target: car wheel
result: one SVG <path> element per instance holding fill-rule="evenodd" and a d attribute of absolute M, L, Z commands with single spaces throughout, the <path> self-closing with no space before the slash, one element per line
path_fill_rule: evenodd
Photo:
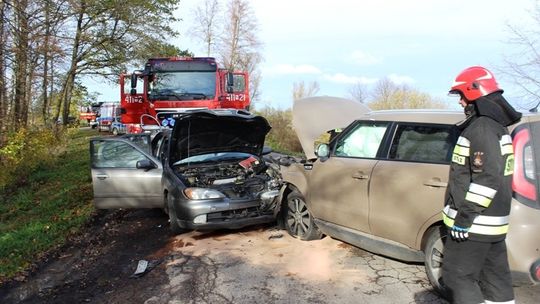
<path fill-rule="evenodd" d="M 321 239 L 322 235 L 315 223 L 311 214 L 308 209 L 303 196 L 297 192 L 293 191 L 288 195 L 283 214 L 286 229 L 291 236 L 307 241 L 310 240 Z"/>
<path fill-rule="evenodd" d="M 436 291 L 445 297 L 447 296 L 447 291 L 444 287 L 442 280 L 443 251 L 446 238 L 446 230 L 444 226 L 431 227 L 427 232 L 427 237 L 424 250 L 425 256 L 425 268 L 428 279 Z"/>
<path fill-rule="evenodd" d="M 178 221 L 178 220 L 174 206 L 173 199 L 171 195 L 167 195 L 167 212 L 169 217 L 170 227 L 171 232 L 176 235 L 185 232 L 185 230 L 179 226 Z"/>
<path fill-rule="evenodd" d="M 117 134 L 118 136 L 118 129 L 117 128 L 113 128 L 112 130 L 112 134 L 116 136 Z"/>

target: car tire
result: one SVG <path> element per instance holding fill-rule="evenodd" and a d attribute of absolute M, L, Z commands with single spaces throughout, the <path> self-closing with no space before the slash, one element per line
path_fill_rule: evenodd
<path fill-rule="evenodd" d="M 424 251 L 425 255 L 425 270 L 428 278 L 431 284 L 438 293 L 447 298 L 448 293 L 442 281 L 442 267 L 444 254 L 443 253 L 444 245 L 447 235 L 446 230 L 444 226 L 436 226 L 430 228 L 426 233 L 427 238 L 426 239 Z"/>
<path fill-rule="evenodd" d="M 171 195 L 167 195 L 167 212 L 169 217 L 170 227 L 171 232 L 175 235 L 185 232 L 185 229 L 181 228 L 178 223 L 178 220 L 174 206 L 173 199 Z"/>
<path fill-rule="evenodd" d="M 308 209 L 305 200 L 301 194 L 295 191 L 289 193 L 283 207 L 283 213 L 285 227 L 289 234 L 294 237 L 306 241 L 320 239 L 322 238 L 322 234 L 316 225 L 311 214 Z"/>
<path fill-rule="evenodd" d="M 116 136 L 119 134 L 118 129 L 117 128 L 113 128 L 112 130 L 112 134 Z"/>

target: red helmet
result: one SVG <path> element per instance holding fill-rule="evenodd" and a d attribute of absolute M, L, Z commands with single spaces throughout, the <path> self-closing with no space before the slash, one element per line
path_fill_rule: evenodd
<path fill-rule="evenodd" d="M 473 101 L 481 97 L 497 91 L 503 91 L 498 85 L 493 74 L 485 68 L 478 66 L 473 66 L 462 71 L 456 78 L 449 92 L 451 94 L 461 93 L 468 101 Z"/>

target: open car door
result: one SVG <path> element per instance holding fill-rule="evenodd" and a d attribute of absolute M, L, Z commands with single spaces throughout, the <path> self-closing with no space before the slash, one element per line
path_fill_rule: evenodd
<path fill-rule="evenodd" d="M 138 135 L 134 138 L 102 138 L 90 140 L 91 168 L 95 207 L 100 209 L 121 208 L 163 208 L 163 201 L 161 190 L 162 166 L 161 162 L 149 153 L 150 149 L 146 144 L 150 145 L 150 135 Z"/>

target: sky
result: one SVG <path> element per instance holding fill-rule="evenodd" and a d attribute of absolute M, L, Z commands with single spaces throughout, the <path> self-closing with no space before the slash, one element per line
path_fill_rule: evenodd
<path fill-rule="evenodd" d="M 256 109 L 266 106 L 283 109 L 292 107 L 292 88 L 294 83 L 302 81 L 307 84 L 316 80 L 321 88 L 317 95 L 348 97 L 352 86 L 359 82 L 364 84 L 368 92 L 379 79 L 387 78 L 398 84 L 404 84 L 448 103 L 450 108 L 458 108 L 458 100 L 447 95 L 450 85 L 459 72 L 469 66 L 480 65 L 492 70 L 510 102 L 517 108 L 522 110 L 533 107 L 520 99 L 521 92 L 511 79 L 505 79 L 497 70 L 503 68 L 505 58 L 511 58 L 517 53 L 516 46 L 509 43 L 511 35 L 508 25 L 520 28 L 529 28 L 535 24 L 531 19 L 534 0 L 406 0 L 255 0 L 250 0 L 251 5 L 258 21 L 258 37 L 263 43 L 262 53 L 264 60 L 261 65 L 262 81 L 260 86 L 261 98 L 253 103 Z M 203 0 L 182 0 L 175 15 L 183 20 L 174 26 L 181 34 L 173 42 L 182 49 L 188 49 L 198 56 L 206 56 L 203 45 L 193 40 L 189 34 L 194 8 L 203 4 Z M 117 88 L 100 88 L 100 100 L 114 100 L 119 98 Z"/>

